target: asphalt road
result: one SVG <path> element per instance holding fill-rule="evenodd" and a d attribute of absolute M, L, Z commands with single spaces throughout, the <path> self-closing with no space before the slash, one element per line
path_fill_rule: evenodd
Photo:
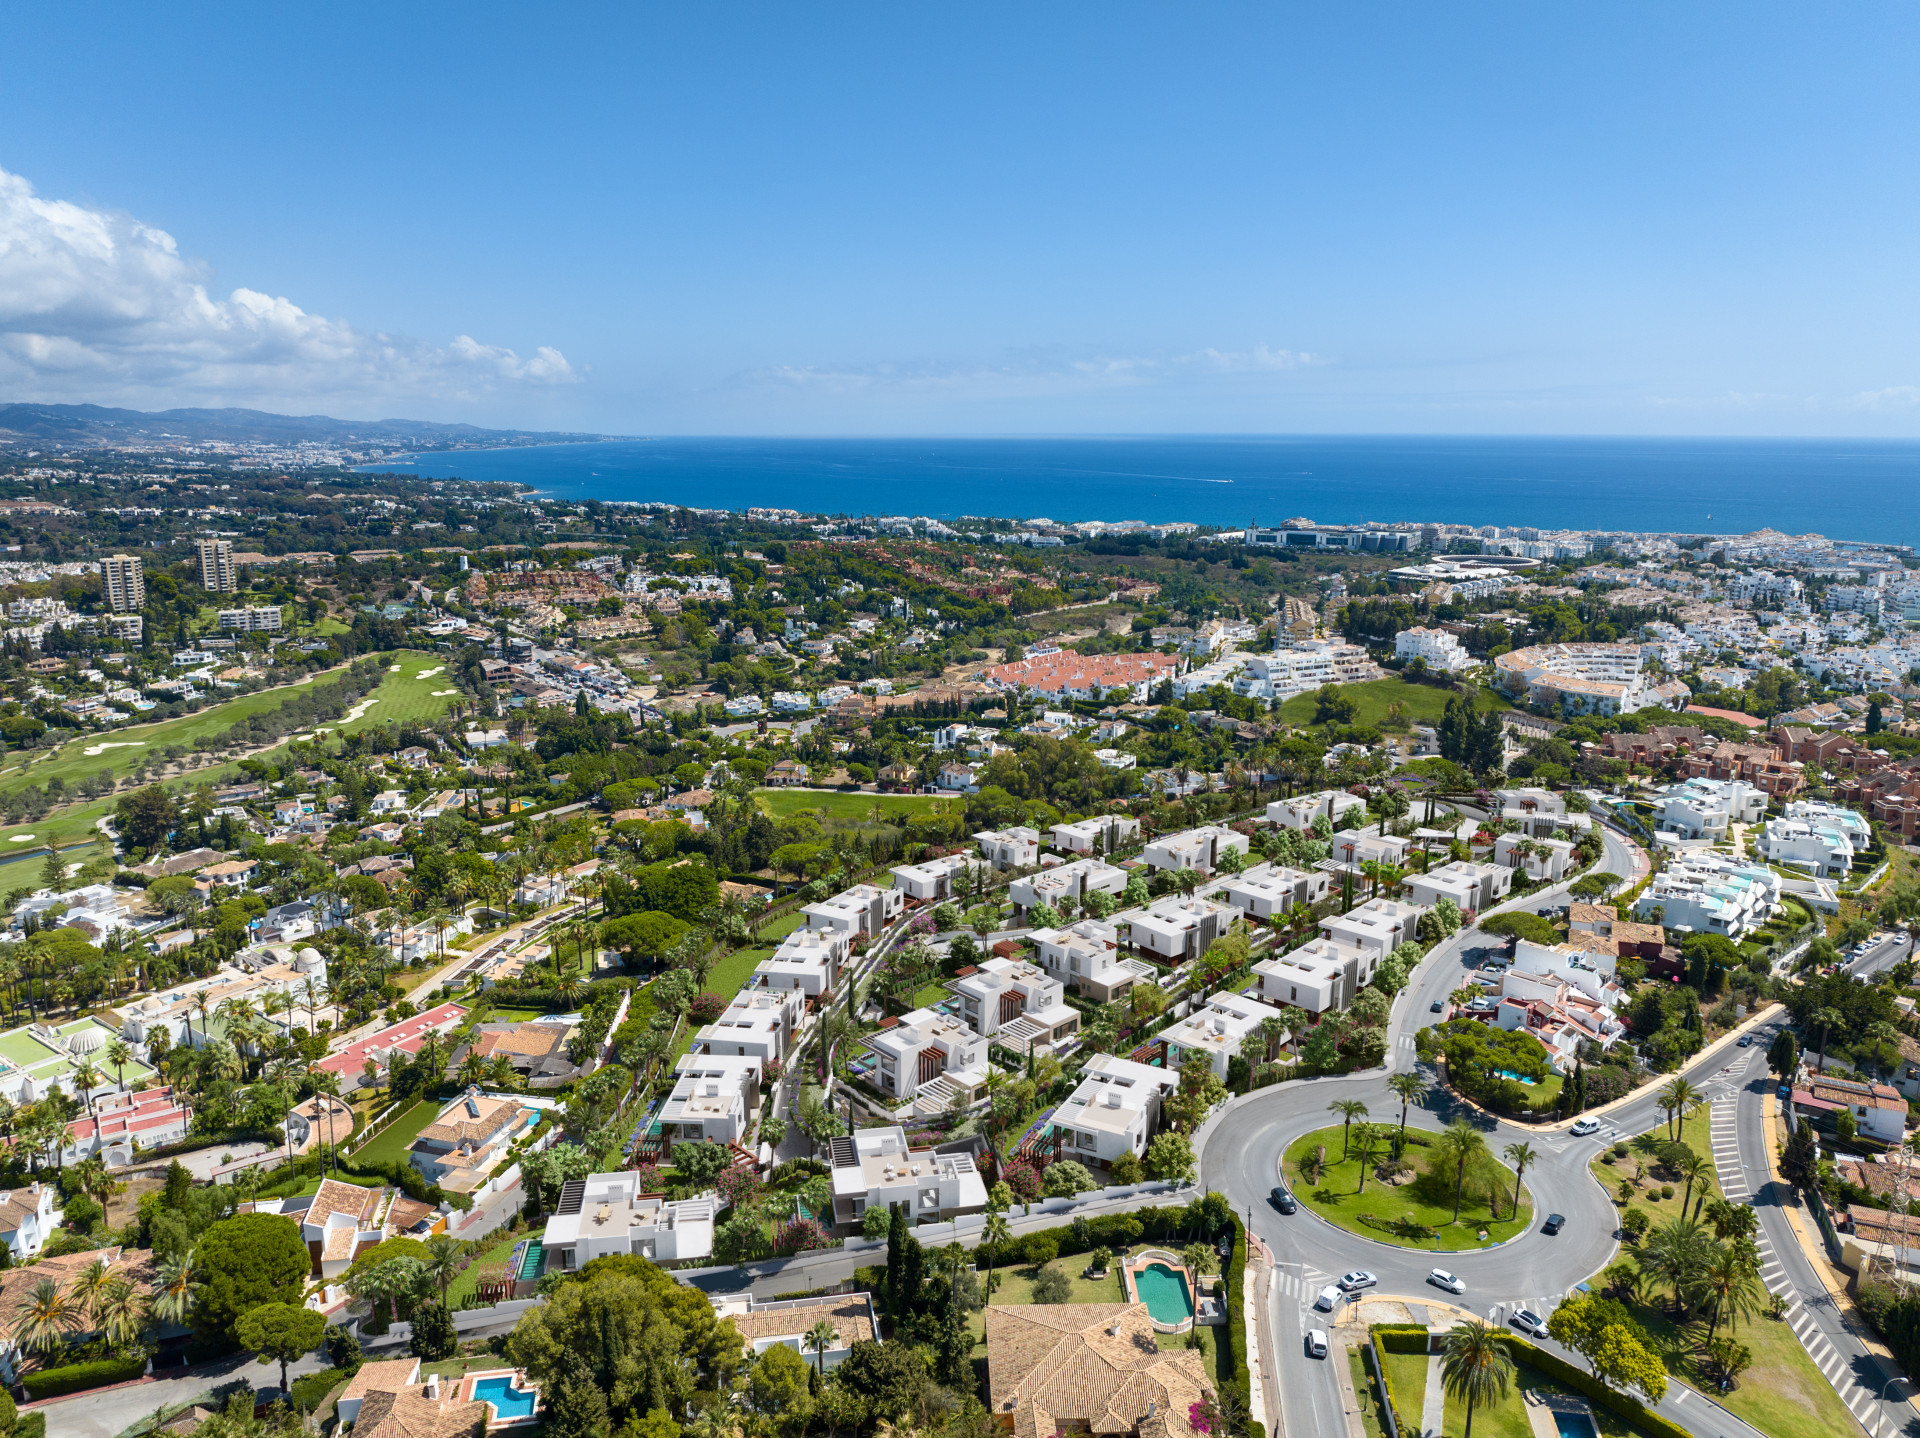
<path fill-rule="evenodd" d="M 1269 1431 L 1301 1438 L 1344 1432 L 1345 1422 L 1334 1362 L 1306 1358 L 1303 1337 L 1310 1327 L 1332 1328 L 1347 1311 L 1343 1304 L 1330 1316 L 1310 1309 L 1318 1291 L 1351 1269 L 1370 1269 L 1380 1281 L 1366 1296 L 1452 1304 L 1501 1320 L 1522 1306 L 1545 1316 L 1567 1293 L 1613 1260 L 1616 1211 L 1586 1167 L 1603 1145 L 1664 1121 L 1651 1091 L 1604 1116 L 1600 1132 L 1585 1138 L 1509 1124 L 1456 1103 L 1439 1087 L 1433 1070 L 1420 1066 L 1433 1087 L 1409 1118 L 1409 1126 L 1436 1131 L 1458 1116 L 1475 1123 L 1496 1155 L 1510 1142 L 1530 1141 L 1539 1156 L 1524 1176 L 1537 1219 L 1556 1211 L 1568 1220 L 1560 1235 L 1548 1237 L 1538 1227 L 1493 1249 L 1453 1254 L 1406 1249 L 1350 1234 L 1313 1215 L 1304 1204 L 1292 1218 L 1280 1215 L 1268 1202 L 1286 1146 L 1302 1134 L 1335 1121 L 1328 1104 L 1353 1097 L 1367 1103 L 1373 1122 L 1398 1121 L 1399 1101 L 1385 1085 L 1390 1072 L 1417 1067 L 1412 1034 L 1435 1019 L 1430 1006 L 1460 985 L 1470 966 L 1465 953 L 1484 941 L 1470 930 L 1434 948 L 1416 972 L 1390 1016 L 1387 1066 L 1369 1073 L 1304 1080 L 1275 1086 L 1227 1109 L 1208 1126 L 1201 1158 L 1205 1188 L 1226 1194 L 1275 1257 L 1269 1313 L 1277 1371 L 1272 1377 L 1281 1413 L 1268 1413 Z M 1756 1430 L 1675 1384 L 1657 1410 L 1698 1434 L 1726 1438 L 1757 1438 Z M 1631 848 L 1609 829 L 1603 868 L 1628 876 L 1636 873 Z M 1464 1280 L 1467 1290 L 1457 1298 L 1426 1282 L 1433 1267 L 1449 1268 Z M 1720 1055 L 1695 1064 L 1686 1075 L 1703 1088 L 1729 1060 Z M 1566 903 L 1565 888 L 1540 892 L 1512 907 L 1544 908 Z"/>
<path fill-rule="evenodd" d="M 1893 966 L 1908 957 L 1912 950 L 1913 938 L 1903 931 L 1895 930 L 1872 949 L 1848 965 L 1846 971 L 1850 976 L 1865 980 Z"/>

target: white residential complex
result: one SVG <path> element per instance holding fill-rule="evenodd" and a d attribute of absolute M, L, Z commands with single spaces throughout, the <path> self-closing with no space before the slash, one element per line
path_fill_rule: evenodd
<path fill-rule="evenodd" d="M 1125 998 L 1136 984 L 1155 982 L 1156 972 L 1149 964 L 1120 954 L 1116 926 L 1110 922 L 1088 919 L 1063 928 L 1033 930 L 1029 936 L 1036 946 L 1035 961 L 1068 989 L 1097 1003 L 1108 1003 Z"/>
<path fill-rule="evenodd" d="M 1719 780 L 1696 776 L 1671 786 L 1662 793 L 1653 815 L 1655 831 L 1672 833 L 1685 840 L 1709 839 L 1718 843 L 1727 837 L 1730 824 L 1757 824 L 1765 818 L 1768 793 L 1740 780 Z"/>
<path fill-rule="evenodd" d="M 1684 707 L 1690 692 L 1678 680 L 1654 682 L 1642 672 L 1640 648 L 1630 644 L 1581 643 L 1540 645 L 1514 650 L 1493 659 L 1500 688 L 1511 698 L 1567 714 L 1621 715 L 1652 707 Z"/>
<path fill-rule="evenodd" d="M 865 1129 L 831 1140 L 830 1159 L 835 1221 L 857 1225 L 869 1207 L 902 1207 L 913 1224 L 950 1221 L 959 1215 L 983 1212 L 989 1200 L 985 1184 L 969 1154 L 941 1154 L 929 1149 L 910 1149 L 902 1126 Z"/>
<path fill-rule="evenodd" d="M 705 1258 L 711 1254 L 716 1201 L 706 1197 L 671 1202 L 658 1195 L 644 1195 L 637 1172 L 595 1173 L 582 1180 L 568 1180 L 563 1186 L 555 1212 L 548 1221 L 542 1239 L 548 1270 L 574 1271 L 596 1258 L 633 1254 L 661 1263 Z"/>
<path fill-rule="evenodd" d="M 1325 790 L 1319 792 L 1271 802 L 1266 806 L 1266 822 L 1301 832 L 1309 831 L 1319 818 L 1325 817 L 1331 831 L 1342 827 L 1347 814 L 1358 810 L 1364 820 L 1367 802 L 1357 795 L 1339 790 Z"/>
<path fill-rule="evenodd" d="M 1635 916 L 1642 921 L 1662 924 L 1670 931 L 1718 934 L 1737 942 L 1765 922 L 1780 902 L 1782 879 L 1764 866 L 1745 863 L 1711 851 L 1678 855 L 1660 871 L 1635 903 Z"/>
<path fill-rule="evenodd" d="M 1221 856 L 1229 850 L 1236 851 L 1243 856 L 1249 851 L 1249 841 L 1244 835 L 1220 826 L 1208 825 L 1165 836 L 1149 843 L 1144 850 L 1144 860 L 1151 871 L 1169 871 L 1196 870 L 1209 875 L 1218 869 Z"/>
<path fill-rule="evenodd" d="M 1416 627 L 1400 631 L 1395 637 L 1395 654 L 1398 659 L 1422 661 L 1427 668 L 1448 673 L 1458 673 L 1473 667 L 1475 661 L 1462 646 L 1457 636 L 1444 630 Z"/>
<path fill-rule="evenodd" d="M 1059 1159 L 1071 1159 L 1091 1168 L 1108 1169 L 1123 1153 L 1143 1157 L 1148 1143 L 1158 1128 L 1163 1101 L 1178 1091 L 1181 1080 L 1177 1069 L 1152 1066 L 1103 1053 L 1090 1058 L 1073 1093 L 1053 1112 L 1052 1127 Z"/>

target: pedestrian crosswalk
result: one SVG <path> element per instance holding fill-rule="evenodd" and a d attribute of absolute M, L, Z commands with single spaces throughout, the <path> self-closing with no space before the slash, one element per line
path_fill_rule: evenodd
<path fill-rule="evenodd" d="M 1309 1307 L 1322 1289 L 1332 1282 L 1334 1276 L 1309 1265 L 1288 1262 L 1275 1267 L 1274 1283 L 1277 1290 L 1304 1305 Z"/>

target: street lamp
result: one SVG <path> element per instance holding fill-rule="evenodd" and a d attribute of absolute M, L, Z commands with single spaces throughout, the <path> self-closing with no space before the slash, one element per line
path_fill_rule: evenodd
<path fill-rule="evenodd" d="M 1903 1380 L 1903 1375 L 1896 1375 L 1886 1381 L 1879 1392 L 1878 1398 L 1881 1405 L 1885 1405 L 1887 1389 Z M 1876 1438 L 1880 1438 L 1881 1428 L 1884 1418 L 1884 1407 L 1876 1407 L 1874 1433 Z"/>

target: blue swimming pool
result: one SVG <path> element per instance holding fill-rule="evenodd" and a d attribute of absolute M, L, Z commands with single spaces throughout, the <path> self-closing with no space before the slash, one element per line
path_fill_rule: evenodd
<path fill-rule="evenodd" d="M 1598 1438 L 1597 1430 L 1591 1418 L 1581 1413 L 1555 1410 L 1554 1416 L 1556 1427 L 1562 1438 Z"/>
<path fill-rule="evenodd" d="M 1174 1325 L 1190 1321 L 1194 1315 L 1194 1308 L 1184 1275 L 1157 1261 L 1134 1273 L 1135 1290 L 1140 1300 L 1146 1303 L 1151 1318 L 1160 1323 Z"/>
<path fill-rule="evenodd" d="M 1495 1070 L 1498 1076 L 1530 1086 L 1535 1085 L 1537 1081 L 1532 1078 L 1520 1075 L 1508 1070 Z"/>
<path fill-rule="evenodd" d="M 535 1392 L 516 1388 L 511 1377 L 501 1375 L 477 1379 L 474 1386 L 474 1399 L 494 1404 L 501 1422 L 531 1417 L 535 1409 L 537 1397 Z"/>

